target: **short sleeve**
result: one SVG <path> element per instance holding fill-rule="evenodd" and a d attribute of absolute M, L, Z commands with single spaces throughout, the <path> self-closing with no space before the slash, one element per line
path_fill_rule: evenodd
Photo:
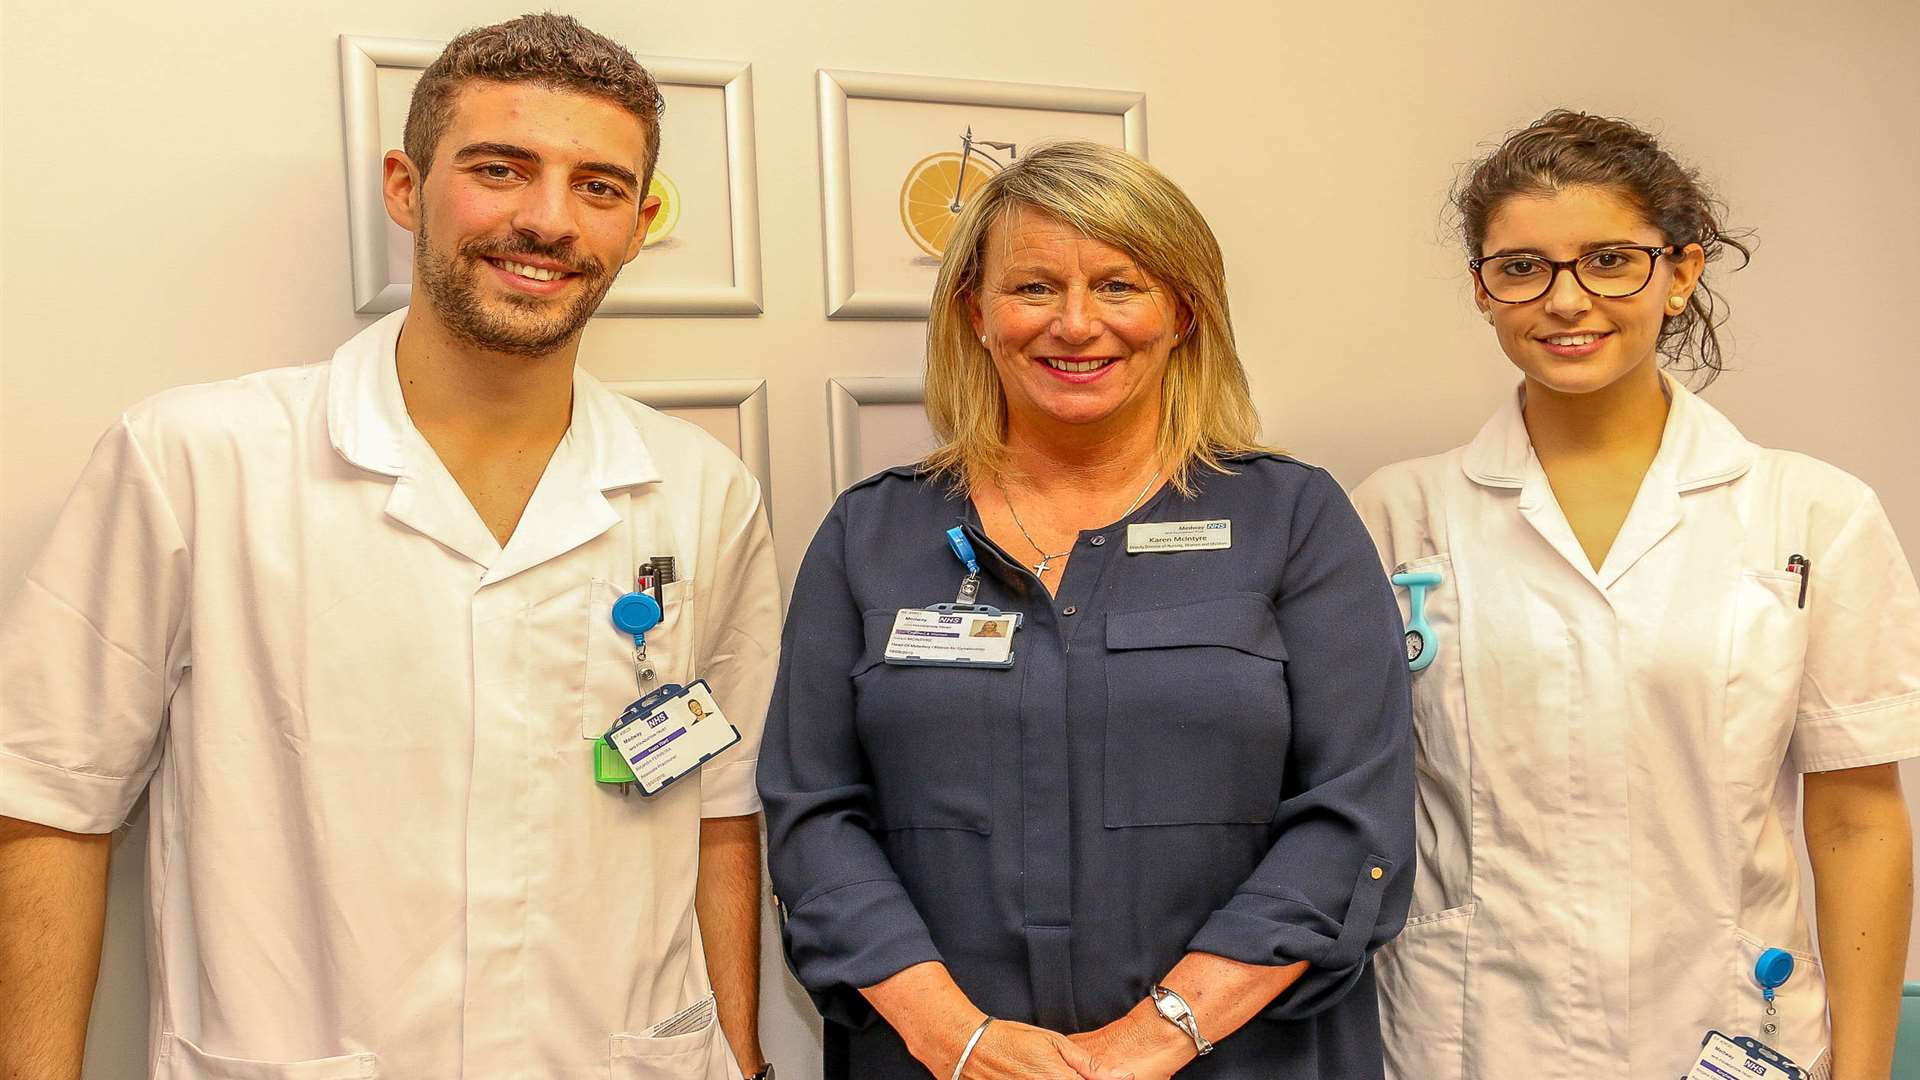
<path fill-rule="evenodd" d="M 24 582 L 0 612 L 0 814 L 82 834 L 108 832 L 123 822 L 159 760 L 167 704 L 186 666 L 186 616 L 190 563 L 178 520 L 149 458 L 124 420 L 102 437 Z"/>
<path fill-rule="evenodd" d="M 758 483 L 740 467 L 721 508 L 722 531 L 698 649 L 696 676 L 706 679 L 727 716 L 741 734 L 741 743 L 703 767 L 701 778 L 701 815 L 706 818 L 743 816 L 760 812 L 757 771 L 767 706 L 775 677 L 781 621 L 779 588 L 774 549 Z"/>
<path fill-rule="evenodd" d="M 1799 705 L 1790 747 L 1790 761 L 1798 772 L 1827 771 L 1880 764 L 1920 755 L 1920 592 L 1912 569 L 1876 496 L 1863 488 L 1861 500 L 1846 520 L 1821 543 L 1820 529 L 1810 530 L 1812 571 L 1807 584 L 1809 633 Z"/>

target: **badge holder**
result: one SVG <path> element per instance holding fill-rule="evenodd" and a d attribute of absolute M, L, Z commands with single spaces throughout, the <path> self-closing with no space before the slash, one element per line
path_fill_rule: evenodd
<path fill-rule="evenodd" d="M 1426 617 L 1425 608 L 1426 589 L 1441 584 L 1443 577 L 1439 571 L 1398 572 L 1390 578 L 1393 584 L 1407 589 L 1410 597 L 1409 616 L 1404 635 L 1405 649 L 1410 671 L 1421 671 L 1432 663 L 1438 651 L 1438 640 Z"/>
<path fill-rule="evenodd" d="M 705 680 L 697 680 L 689 685 L 667 684 L 630 705 L 596 745 L 604 748 L 627 770 L 631 781 L 644 796 L 656 795 L 680 779 L 694 773 L 709 760 L 741 741 L 739 731 L 726 719 Z"/>
<path fill-rule="evenodd" d="M 980 567 L 974 551 L 962 528 L 956 527 L 946 531 L 948 546 L 967 570 L 953 603 L 898 609 L 883 657 L 886 663 L 898 666 L 974 667 L 1004 669 L 1013 667 L 1012 640 L 1023 621 L 1023 614 L 976 603 L 980 581 Z"/>

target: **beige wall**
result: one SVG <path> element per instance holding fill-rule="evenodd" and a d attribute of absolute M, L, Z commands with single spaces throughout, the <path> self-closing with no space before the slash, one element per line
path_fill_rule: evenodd
<path fill-rule="evenodd" d="M 607 319 L 589 332 L 582 360 L 607 378 L 765 377 L 770 385 L 777 535 L 788 576 L 828 501 L 825 378 L 917 372 L 920 324 L 825 321 L 812 71 L 820 66 L 1144 90 L 1153 160 L 1187 187 L 1227 247 L 1240 335 L 1269 435 L 1353 484 L 1378 465 L 1467 439 L 1513 378 L 1468 302 L 1460 257 L 1438 223 L 1441 192 L 1474 146 L 1560 102 L 1633 117 L 1666 131 L 1671 145 L 1719 181 L 1736 223 L 1759 230 L 1756 264 L 1730 281 L 1737 367 L 1709 396 L 1760 442 L 1803 449 L 1855 472 L 1880 490 L 1910 552 L 1920 552 L 1920 484 L 1914 414 L 1920 395 L 1912 316 L 1920 272 L 1914 177 L 1920 174 L 1920 6 L 1902 3 L 1377 4 L 983 0 L 967 3 L 646 3 L 582 0 L 565 7 L 641 52 L 752 61 L 756 86 L 766 309 L 762 319 Z M 366 321 L 351 313 L 336 46 L 338 33 L 433 38 L 522 10 L 519 0 L 337 0 L 317 5 L 4 0 L 0 214 L 0 588 L 13 588 L 95 437 L 121 408 L 167 385 L 322 358 Z M 122 842 L 90 1077 L 136 1076 L 144 1035 L 136 838 Z M 789 1077 L 816 1075 L 803 1001 L 774 990 L 768 1037 Z"/>

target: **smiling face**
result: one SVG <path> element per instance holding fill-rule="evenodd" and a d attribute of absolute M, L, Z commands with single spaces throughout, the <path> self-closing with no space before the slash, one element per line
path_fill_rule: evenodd
<path fill-rule="evenodd" d="M 1688 298 L 1705 262 L 1699 245 L 1689 245 L 1679 257 L 1658 257 L 1650 282 L 1635 295 L 1613 299 L 1596 297 L 1582 288 L 1569 270 L 1558 273 L 1545 296 L 1525 303 L 1505 304 L 1494 301 L 1475 280 L 1476 303 L 1490 318 L 1504 352 L 1534 385 L 1563 394 L 1587 394 L 1627 380 L 1654 379 L 1657 371 L 1656 346 L 1664 318 L 1678 309 L 1669 305 L 1670 297 Z M 1481 255 L 1532 254 L 1553 261 L 1574 260 L 1602 247 L 1666 245 L 1667 239 L 1628 201 L 1609 189 L 1574 185 L 1544 196 L 1511 196 L 1489 217 Z"/>
<path fill-rule="evenodd" d="M 387 154 L 385 184 L 389 215 L 415 233 L 415 306 L 425 306 L 457 337 L 480 349 L 534 356 L 547 355 L 575 338 L 601 301 L 621 267 L 638 253 L 658 200 L 643 196 L 638 184 L 647 167 L 645 123 L 620 106 L 603 98 L 518 82 L 475 81 L 458 91 L 451 124 L 439 140 L 423 185 L 410 161 L 399 150 Z"/>
<path fill-rule="evenodd" d="M 1009 429 L 1041 433 L 1059 425 L 1158 426 L 1163 375 L 1185 307 L 1124 252 L 1030 207 L 1015 207 L 990 226 L 983 241 L 979 289 L 971 298 L 973 330 L 984 337 L 1007 399 Z"/>

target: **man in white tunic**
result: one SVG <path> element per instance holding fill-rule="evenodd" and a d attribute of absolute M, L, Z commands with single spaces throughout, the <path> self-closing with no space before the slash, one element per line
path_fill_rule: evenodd
<path fill-rule="evenodd" d="M 658 150 L 659 90 L 626 50 L 563 17 L 532 16 L 461 35 L 421 78 L 400 150 L 385 159 L 386 208 L 416 239 L 414 305 L 367 328 L 324 363 L 171 391 L 129 410 L 102 439 L 42 554 L 0 621 L 0 1075 L 23 1078 L 76 1077 L 99 950 L 109 834 L 149 791 L 150 1074 L 164 1078 L 735 1078 L 763 1067 L 756 1038 L 759 868 L 755 763 L 779 631 L 778 588 L 760 489 L 738 460 L 700 431 L 615 394 L 574 366 L 581 331 L 620 268 L 637 254 L 658 202 L 645 193 Z M 641 692 L 704 678 L 741 741 L 650 799 L 596 780 L 595 741 Z M 609 616 L 642 565 L 673 561 L 654 581 L 662 618 L 644 636 L 645 660 Z"/>

